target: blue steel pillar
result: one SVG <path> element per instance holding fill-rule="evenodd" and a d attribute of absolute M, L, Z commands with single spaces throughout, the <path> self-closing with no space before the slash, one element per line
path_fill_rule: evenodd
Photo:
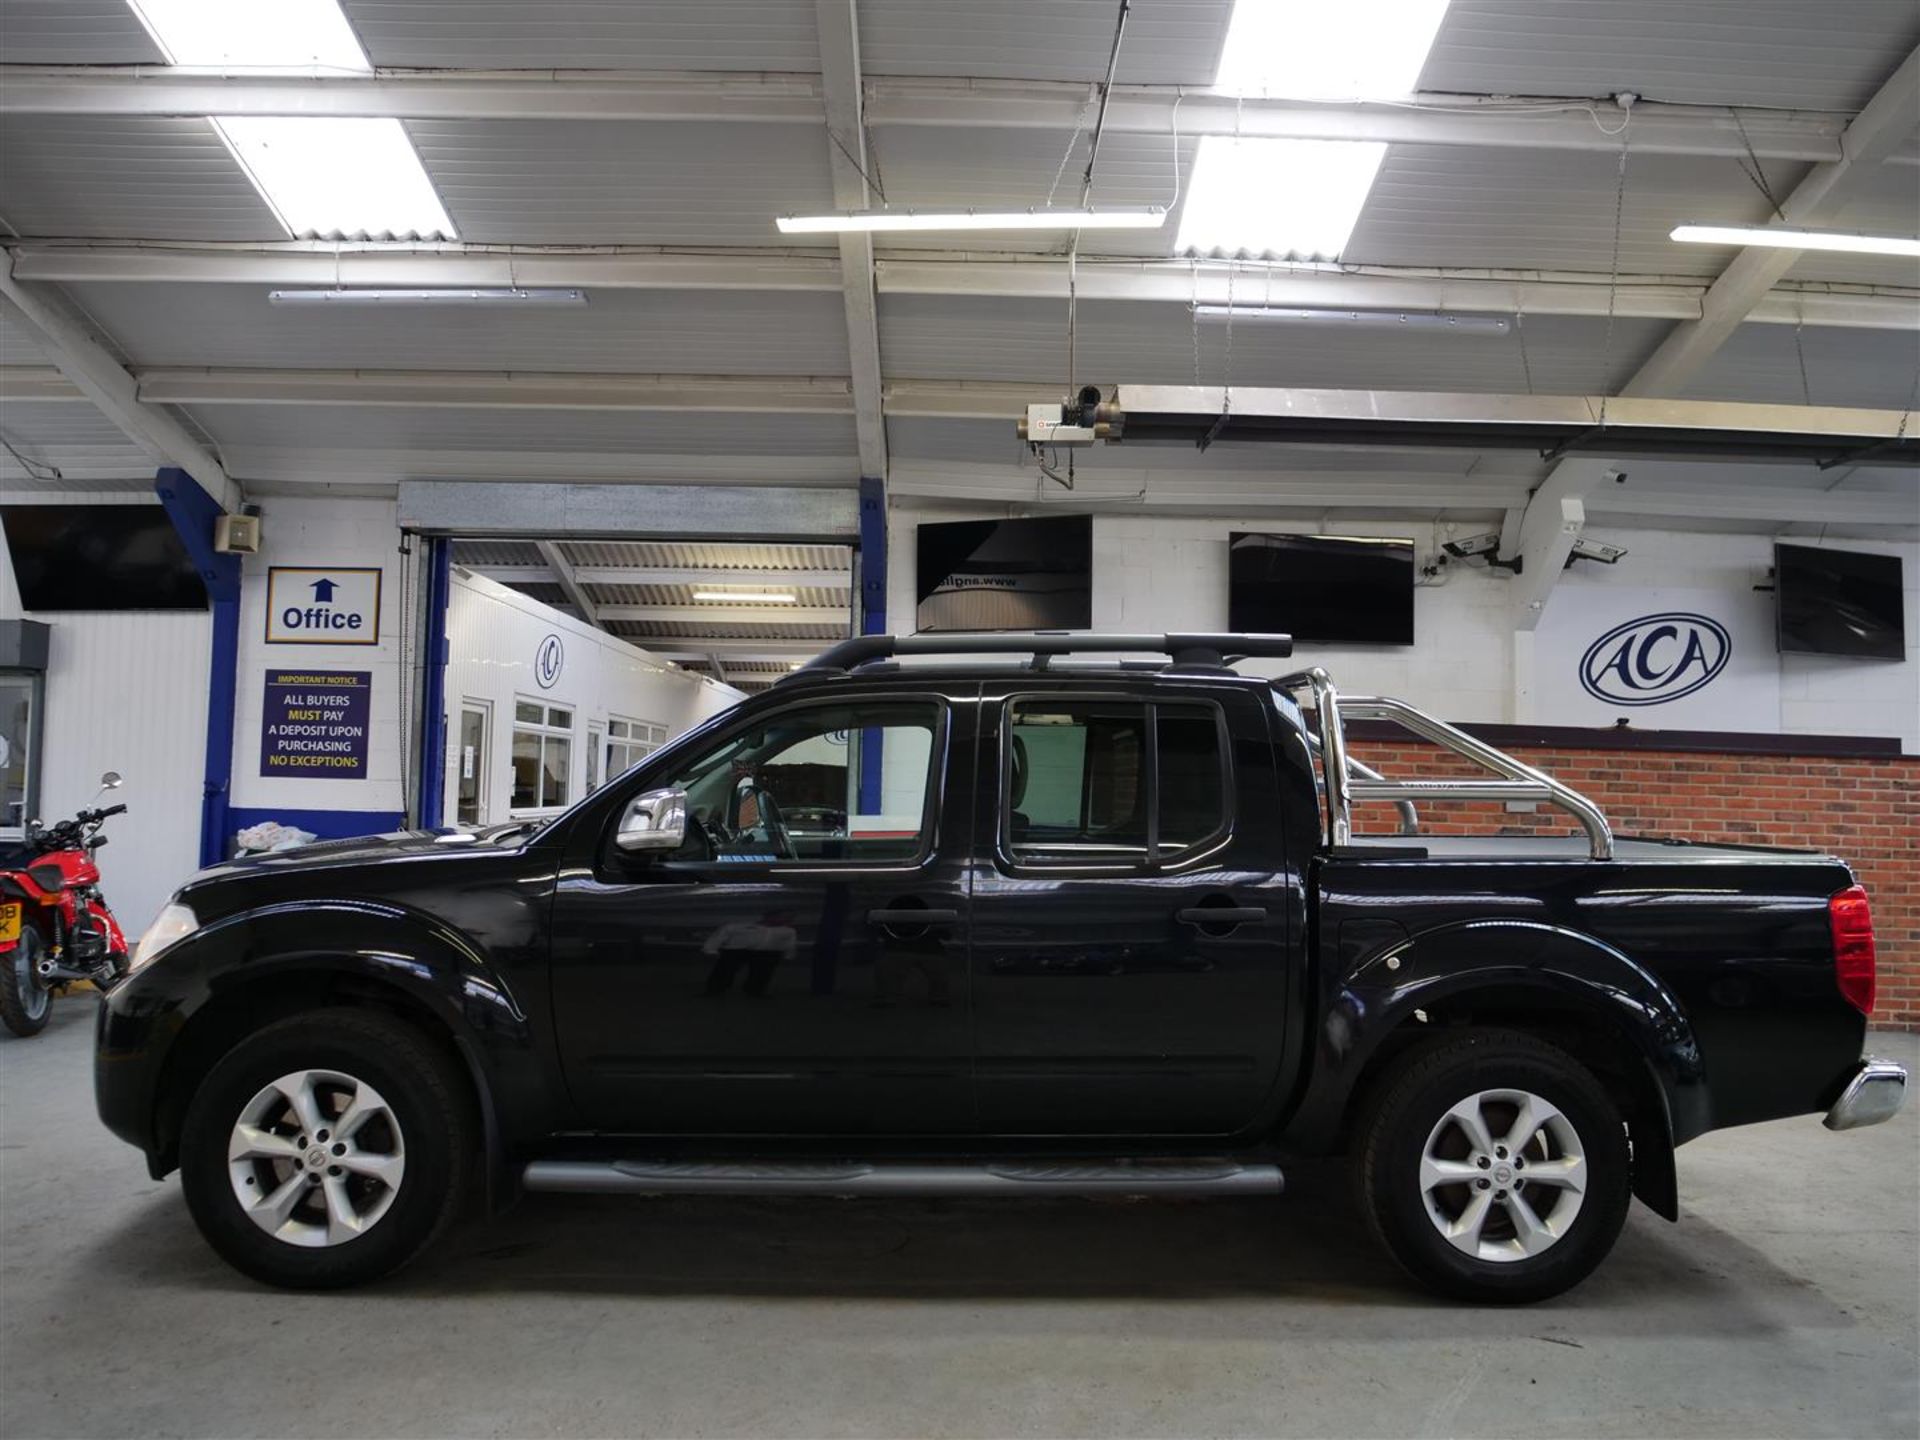
<path fill-rule="evenodd" d="M 154 490 L 205 584 L 212 608 L 209 677 L 199 856 L 202 868 L 225 860 L 231 789 L 241 583 L 241 558 L 214 551 L 214 522 L 225 511 L 182 469 L 167 467 L 157 473 Z"/>
<path fill-rule="evenodd" d="M 423 648 L 424 663 L 421 708 L 421 744 L 418 825 L 430 829 L 444 826 L 446 751 L 445 681 L 449 657 L 448 610 L 450 595 L 451 540 L 441 537 L 425 540 L 426 597 Z"/>

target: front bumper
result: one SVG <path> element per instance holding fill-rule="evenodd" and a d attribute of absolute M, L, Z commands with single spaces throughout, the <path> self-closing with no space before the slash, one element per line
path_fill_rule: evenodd
<path fill-rule="evenodd" d="M 1884 1122 L 1898 1112 L 1904 1100 L 1907 1083 L 1907 1072 L 1903 1066 L 1893 1061 L 1865 1056 L 1823 1120 L 1827 1128 L 1837 1131 L 1864 1127 Z"/>

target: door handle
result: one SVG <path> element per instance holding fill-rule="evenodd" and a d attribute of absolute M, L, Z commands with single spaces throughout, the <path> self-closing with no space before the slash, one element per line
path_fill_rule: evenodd
<path fill-rule="evenodd" d="M 1182 923 L 1200 926 L 1228 926 L 1265 922 L 1269 916 L 1265 907 L 1196 906 L 1181 909 L 1175 912 L 1175 919 Z"/>
<path fill-rule="evenodd" d="M 882 927 L 949 925 L 957 922 L 959 918 L 957 910 L 911 907 L 896 908 L 878 908 L 869 911 L 867 917 L 869 924 Z"/>

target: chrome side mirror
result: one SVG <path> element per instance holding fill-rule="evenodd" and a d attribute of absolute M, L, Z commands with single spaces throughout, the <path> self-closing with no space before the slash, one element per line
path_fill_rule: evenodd
<path fill-rule="evenodd" d="M 627 852 L 658 852 L 679 849 L 685 841 L 687 818 L 687 795 L 682 789 L 670 788 L 645 792 L 630 802 L 620 824 L 615 841 L 618 848 Z"/>
<path fill-rule="evenodd" d="M 110 770 L 102 774 L 100 781 L 101 790 L 113 790 L 121 787 L 123 780 L 119 772 Z"/>

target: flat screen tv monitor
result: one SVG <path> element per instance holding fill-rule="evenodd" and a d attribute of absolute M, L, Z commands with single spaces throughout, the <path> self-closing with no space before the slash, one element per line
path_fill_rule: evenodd
<path fill-rule="evenodd" d="M 1411 645 L 1414 640 L 1414 545 L 1410 539 L 1234 532 L 1229 539 L 1229 628 L 1234 632 L 1284 633 L 1309 643 Z"/>
<path fill-rule="evenodd" d="M 209 606 L 205 586 L 165 511 L 158 505 L 45 505 L 0 506 L 0 515 L 24 610 L 43 611 L 203 610 Z"/>
<path fill-rule="evenodd" d="M 1898 556 L 1784 544 L 1775 545 L 1775 574 L 1777 609 L 1777 648 L 1782 652 L 1809 653 L 1900 660 L 1906 656 L 1902 559 Z"/>
<path fill-rule="evenodd" d="M 1092 624 L 1091 587 L 1091 516 L 1066 516 L 932 523 L 918 526 L 916 552 L 916 628 L 922 632 L 1088 629 Z"/>

